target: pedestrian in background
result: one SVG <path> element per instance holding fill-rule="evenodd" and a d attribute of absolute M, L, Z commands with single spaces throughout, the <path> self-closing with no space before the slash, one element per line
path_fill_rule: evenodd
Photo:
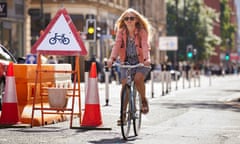
<path fill-rule="evenodd" d="M 151 26 L 149 22 L 145 17 L 135 10 L 130 8 L 124 11 L 117 21 L 115 26 L 116 30 L 116 40 L 111 53 L 110 57 L 108 61 L 108 66 L 112 68 L 112 64 L 117 58 L 119 55 L 121 64 L 128 63 L 131 65 L 134 65 L 138 63 L 142 63 L 146 66 L 151 66 L 150 51 L 150 46 L 149 42 L 151 38 Z M 145 95 L 145 85 L 144 80 L 150 69 L 145 67 L 139 67 L 131 70 L 134 76 L 134 80 L 136 87 L 142 98 L 142 112 L 145 114 L 149 112 L 149 108 L 147 99 Z M 126 69 L 121 69 L 121 79 L 122 87 L 127 83 Z"/>
<path fill-rule="evenodd" d="M 96 64 L 96 68 L 98 77 L 98 79 L 100 75 L 103 74 L 103 64 L 101 63 L 97 60 L 95 55 L 92 55 L 89 60 L 86 60 L 85 63 L 85 72 L 90 72 L 91 66 L 94 61 Z"/>
<path fill-rule="evenodd" d="M 47 62 L 49 64 L 56 64 L 57 62 L 53 56 L 49 56 Z"/>
<path fill-rule="evenodd" d="M 100 60 L 97 60 L 95 55 L 92 55 L 92 56 L 89 61 L 90 67 L 91 69 L 91 65 L 94 61 L 96 63 L 97 73 L 99 74 L 103 72 L 103 64 L 98 61 Z M 90 72 L 90 69 L 89 70 Z"/>

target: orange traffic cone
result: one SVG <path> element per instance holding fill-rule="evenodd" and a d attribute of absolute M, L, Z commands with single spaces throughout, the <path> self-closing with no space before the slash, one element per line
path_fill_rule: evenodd
<path fill-rule="evenodd" d="M 100 126 L 102 123 L 100 108 L 99 99 L 98 89 L 97 78 L 96 62 L 92 62 L 89 76 L 88 80 L 87 95 L 86 93 L 85 104 L 85 110 L 81 126 L 88 126 L 93 127 Z"/>
<path fill-rule="evenodd" d="M 16 124 L 20 122 L 20 117 L 18 109 L 17 99 L 17 95 L 16 88 L 15 79 L 13 71 L 13 63 L 11 62 L 8 67 L 8 69 L 6 77 L 5 94 L 3 98 L 2 111 L 0 120 L 0 124 Z"/>

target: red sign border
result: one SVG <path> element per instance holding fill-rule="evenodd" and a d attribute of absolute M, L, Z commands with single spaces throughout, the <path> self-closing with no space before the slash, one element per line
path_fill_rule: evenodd
<path fill-rule="evenodd" d="M 72 21 L 70 16 L 68 14 L 66 9 L 65 8 L 61 8 L 56 14 L 54 17 L 50 22 L 43 33 L 33 46 L 31 50 L 31 53 L 35 54 L 36 53 L 46 54 L 61 55 L 75 56 L 82 55 L 86 55 L 87 53 L 86 47 L 85 46 L 80 36 L 80 31 L 78 32 L 75 26 Z M 71 51 L 53 50 L 37 50 L 38 46 L 42 43 L 43 40 L 52 28 L 54 24 L 55 24 L 58 19 L 62 14 L 64 14 L 63 15 L 71 30 L 75 38 L 79 45 L 82 49 L 81 49 L 78 51 Z"/>

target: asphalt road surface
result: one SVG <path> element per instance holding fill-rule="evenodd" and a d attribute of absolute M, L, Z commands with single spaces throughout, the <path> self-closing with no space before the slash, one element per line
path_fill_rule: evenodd
<path fill-rule="evenodd" d="M 141 144 L 150 143 L 173 144 L 238 144 L 240 140 L 240 108 L 238 100 L 240 97 L 240 76 L 234 75 L 235 76 L 213 77 L 210 79 L 207 77 L 201 77 L 200 86 L 201 87 L 195 86 L 192 81 L 190 89 L 186 80 L 185 88 L 183 88 L 181 78 L 178 84 L 178 89 L 175 90 L 176 83 L 172 82 L 172 91 L 162 97 L 161 83 L 154 83 L 154 98 L 152 98 L 151 83 L 147 82 L 147 95 L 150 106 L 150 112 L 142 117 L 142 126 L 139 137 L 132 137 L 128 142 L 122 139 L 120 127 L 116 125 L 116 122 L 119 117 L 119 110 L 120 104 L 119 97 L 120 85 L 112 83 L 109 88 L 109 106 L 105 106 L 105 84 L 99 84 L 99 94 L 102 120 L 103 124 L 100 128 L 107 128 L 105 129 L 89 130 L 83 129 L 79 129 L 78 118 L 74 118 L 74 125 L 78 129 L 69 129 L 69 121 L 62 122 L 42 127 L 24 128 L 4 128 L 0 129 L 0 144 L 64 144 L 107 143 L 134 143 Z M 82 107 L 84 111 L 84 93 L 82 95 Z"/>

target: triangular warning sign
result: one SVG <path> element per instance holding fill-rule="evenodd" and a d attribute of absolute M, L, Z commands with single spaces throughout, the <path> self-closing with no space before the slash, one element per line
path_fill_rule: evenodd
<path fill-rule="evenodd" d="M 87 53 L 86 49 L 82 40 L 80 36 L 80 33 L 77 32 L 76 28 L 67 12 L 65 8 L 61 8 L 57 13 L 55 16 L 48 25 L 46 29 L 45 29 L 43 33 L 37 41 L 33 46 L 31 50 L 31 53 L 38 53 L 45 54 L 64 55 L 71 55 L 75 56 L 80 55 L 86 55 Z"/>

